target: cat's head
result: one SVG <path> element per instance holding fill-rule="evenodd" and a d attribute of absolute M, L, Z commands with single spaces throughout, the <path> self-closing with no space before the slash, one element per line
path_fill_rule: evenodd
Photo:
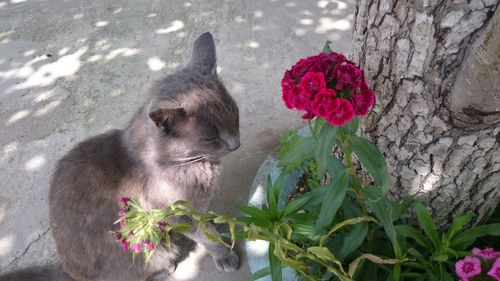
<path fill-rule="evenodd" d="M 213 38 L 210 33 L 204 33 L 195 41 L 191 60 L 185 68 L 174 74 L 169 76 L 155 84 L 152 90 L 152 96 L 147 109 L 150 123 L 155 131 L 158 152 L 168 158 L 176 157 L 180 159 L 205 155 L 216 158 L 222 157 L 240 146 L 238 107 L 218 77 L 216 71 L 216 54 Z"/>

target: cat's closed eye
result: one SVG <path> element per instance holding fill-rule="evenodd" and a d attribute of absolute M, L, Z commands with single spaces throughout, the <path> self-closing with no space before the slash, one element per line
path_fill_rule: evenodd
<path fill-rule="evenodd" d="M 220 137 L 218 136 L 211 136 L 213 137 L 204 138 L 201 140 L 207 143 L 211 143 L 218 142 L 220 141 Z"/>

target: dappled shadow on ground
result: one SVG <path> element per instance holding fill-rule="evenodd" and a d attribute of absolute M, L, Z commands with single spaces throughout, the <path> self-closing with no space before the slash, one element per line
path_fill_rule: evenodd
<path fill-rule="evenodd" d="M 298 58 L 315 54 L 327 39 L 334 41 L 334 49 L 344 52 L 350 51 L 353 4 L 342 1 L 290 1 L 272 0 L 220 2 L 216 1 L 169 1 L 168 5 L 161 1 L 102 1 L 84 2 L 64 0 L 53 1 L 33 0 L 0 1 L 0 132 L 0 230 L 0 268 L 10 269 L 35 263 L 51 262 L 55 259 L 53 242 L 48 231 L 48 208 L 47 195 L 50 175 L 56 160 L 79 141 L 112 128 L 122 128 L 143 100 L 152 81 L 179 68 L 188 59 L 192 41 L 202 32 L 211 31 L 216 39 L 218 55 L 218 72 L 239 105 L 241 118 L 242 148 L 226 159 L 221 189 L 213 204 L 213 210 L 220 212 L 234 212 L 233 203 L 246 201 L 249 186 L 259 164 L 277 145 L 282 132 L 299 124 L 293 114 L 286 111 L 281 101 L 279 82 L 284 69 L 290 67 Z M 246 280 L 241 271 L 234 274 L 217 273 L 210 259 L 200 262 L 193 258 L 194 266 L 187 262 L 187 268 L 193 269 L 194 274 L 177 276 L 177 280 Z"/>

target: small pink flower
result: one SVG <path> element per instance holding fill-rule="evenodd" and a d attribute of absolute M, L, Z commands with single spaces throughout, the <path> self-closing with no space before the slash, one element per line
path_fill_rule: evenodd
<path fill-rule="evenodd" d="M 318 115 L 321 116 L 326 117 L 330 111 L 331 112 L 334 108 L 335 102 L 334 102 L 336 94 L 334 90 L 332 89 L 326 89 L 326 88 L 317 93 L 312 104 L 313 112 Z"/>
<path fill-rule="evenodd" d="M 125 251 L 128 251 L 130 248 L 130 244 L 124 239 L 122 239 L 119 241 L 122 247 Z"/>
<path fill-rule="evenodd" d="M 299 110 L 307 110 L 310 106 L 311 95 L 309 92 L 305 91 L 303 86 L 301 85 L 296 85 L 290 90 L 289 94 L 290 98 L 290 102 L 293 107 Z"/>
<path fill-rule="evenodd" d="M 309 120 L 314 118 L 315 117 L 317 116 L 311 111 L 306 111 L 306 113 L 302 115 L 302 117 L 301 118 L 305 120 Z"/>
<path fill-rule="evenodd" d="M 301 80 L 300 85 L 302 85 L 304 90 L 310 95 L 310 97 L 314 96 L 316 93 L 322 90 L 326 87 L 326 85 L 323 73 L 319 72 L 307 72 Z"/>
<path fill-rule="evenodd" d="M 120 209 L 118 213 L 119 216 L 121 217 L 125 216 L 127 210 L 124 209 Z"/>
<path fill-rule="evenodd" d="M 136 243 L 132 245 L 131 250 L 132 252 L 139 253 L 142 251 L 142 245 L 140 243 Z"/>
<path fill-rule="evenodd" d="M 167 224 L 167 222 L 163 221 L 161 221 L 157 223 L 157 225 L 159 229 L 161 232 L 165 231 Z"/>
<path fill-rule="evenodd" d="M 463 279 L 468 280 L 468 277 L 472 277 L 477 275 L 481 273 L 481 263 L 479 259 L 475 257 L 472 257 L 468 256 L 463 259 L 456 262 L 455 267 L 456 274 Z"/>
<path fill-rule="evenodd" d="M 119 241 L 122 239 L 122 235 L 120 233 L 116 232 L 114 232 L 113 235 L 116 240 Z"/>
<path fill-rule="evenodd" d="M 482 250 L 478 248 L 473 248 L 472 253 L 476 256 L 481 257 L 487 259 L 493 259 L 498 256 L 499 256 L 499 253 L 497 252 L 492 248 L 486 248 Z"/>
<path fill-rule="evenodd" d="M 154 243 L 153 243 L 149 241 L 145 240 L 142 242 L 144 246 L 148 251 L 152 251 L 153 250 L 155 246 Z"/>
<path fill-rule="evenodd" d="M 339 98 L 334 100 L 333 108 L 329 113 L 329 114 L 326 119 L 326 120 L 334 126 L 342 126 L 347 122 L 351 121 L 354 115 L 354 110 L 351 104 L 348 100 L 341 98 Z"/>
<path fill-rule="evenodd" d="M 125 221 L 124 219 L 120 221 L 119 224 L 120 228 L 124 228 L 126 224 L 126 219 Z"/>
<path fill-rule="evenodd" d="M 495 262 L 490 270 L 487 274 L 492 277 L 496 279 L 494 280 L 500 281 L 500 258 L 497 258 Z"/>
<path fill-rule="evenodd" d="M 124 204 L 126 207 L 128 204 L 131 200 L 129 197 L 121 197 L 120 202 Z"/>

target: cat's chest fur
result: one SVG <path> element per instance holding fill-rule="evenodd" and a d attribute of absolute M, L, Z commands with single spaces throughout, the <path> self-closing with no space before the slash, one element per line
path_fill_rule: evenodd
<path fill-rule="evenodd" d="M 183 166 L 175 166 L 162 169 L 155 169 L 146 180 L 144 184 L 145 193 L 138 199 L 149 208 L 161 208 L 171 204 L 179 200 L 185 200 L 197 207 L 197 209 L 205 211 L 216 191 L 218 181 L 220 174 L 220 164 L 212 162 L 207 161 Z"/>

